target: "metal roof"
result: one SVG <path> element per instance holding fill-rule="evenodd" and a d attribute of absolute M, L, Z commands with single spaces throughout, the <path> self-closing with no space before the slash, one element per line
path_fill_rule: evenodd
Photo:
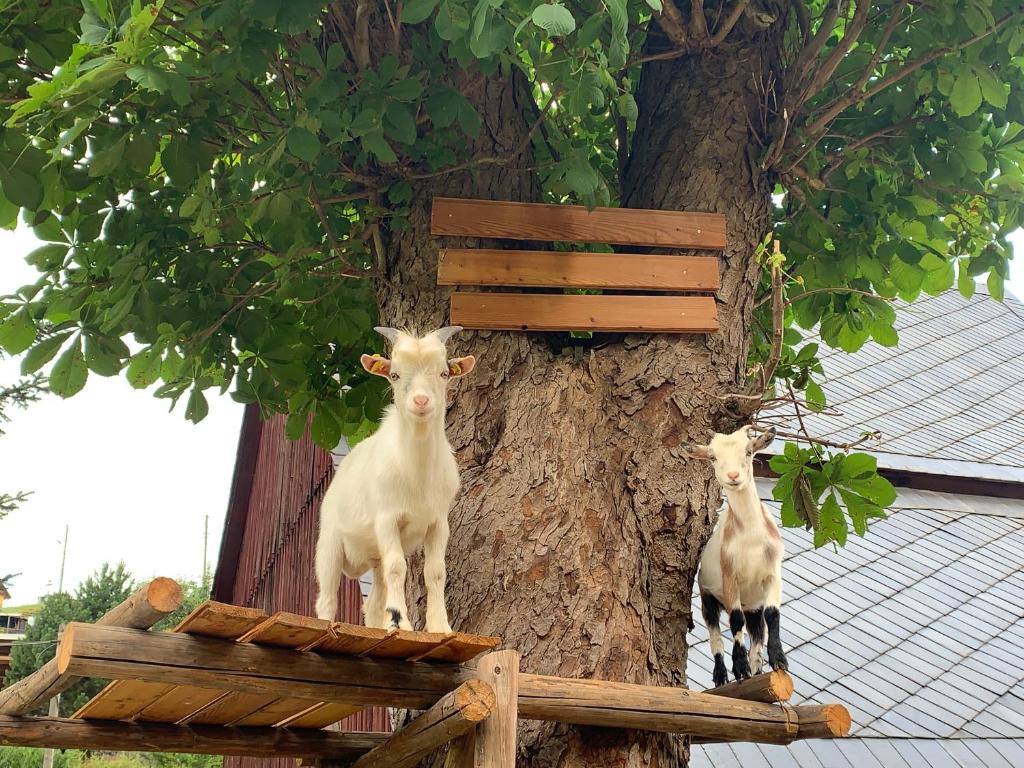
<path fill-rule="evenodd" d="M 1001 304 L 981 289 L 969 301 L 955 290 L 900 306 L 897 314 L 898 346 L 889 349 L 871 341 L 853 355 L 823 347 L 820 356 L 825 373 L 823 384 L 829 406 L 843 414 L 838 417 L 811 414 L 805 417 L 812 434 L 844 442 L 855 440 L 865 428 L 881 431 L 883 440 L 866 447 L 879 458 L 880 467 L 984 479 L 1024 481 L 1024 304 L 1009 294 Z"/>
<path fill-rule="evenodd" d="M 792 703 L 844 703 L 855 722 L 849 739 L 831 742 L 813 741 L 782 747 L 746 744 L 694 746 L 691 766 L 794 766 L 818 768 L 990 766 L 1019 764 L 1024 757 L 1024 665 L 1019 662 L 1024 642 L 1024 502 L 902 489 L 888 519 L 874 523 L 865 539 L 853 537 L 839 552 L 814 549 L 810 533 L 796 529 L 783 529 L 787 553 L 784 565 L 785 590 L 781 626 L 796 691 Z M 697 626 L 690 634 L 688 674 L 692 688 L 711 687 L 711 659 L 695 593 L 694 610 Z M 770 481 L 759 481 L 760 493 L 776 516 L 779 506 L 770 500 Z"/>

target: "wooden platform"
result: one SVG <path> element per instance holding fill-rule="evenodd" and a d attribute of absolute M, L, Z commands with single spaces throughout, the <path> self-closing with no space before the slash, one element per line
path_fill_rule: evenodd
<path fill-rule="evenodd" d="M 464 662 L 498 646 L 501 639 L 460 633 L 440 634 L 400 630 L 389 631 L 347 624 L 334 624 L 313 618 L 280 611 L 270 616 L 258 610 L 209 601 L 201 605 L 176 628 L 175 632 L 248 644 L 307 651 L 323 655 L 454 663 Z M 324 728 L 364 708 L 358 705 L 328 703 L 263 694 L 232 692 L 198 686 L 163 684 L 133 680 L 119 680 L 111 683 L 73 716 L 85 720 L 129 720 L 141 722 L 252 727 L 273 726 L 296 728 Z"/>

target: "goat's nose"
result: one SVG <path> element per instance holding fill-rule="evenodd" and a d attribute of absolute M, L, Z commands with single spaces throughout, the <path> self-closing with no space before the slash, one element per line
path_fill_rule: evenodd
<path fill-rule="evenodd" d="M 727 476 L 729 479 L 734 481 L 738 479 L 740 474 L 738 471 L 727 472 Z"/>
<path fill-rule="evenodd" d="M 425 395 L 416 395 L 413 399 L 415 405 L 420 408 L 426 408 L 429 403 L 429 397 Z"/>

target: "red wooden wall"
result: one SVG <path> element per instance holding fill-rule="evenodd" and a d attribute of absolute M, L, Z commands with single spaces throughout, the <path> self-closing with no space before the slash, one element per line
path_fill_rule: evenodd
<path fill-rule="evenodd" d="M 281 610 L 312 616 L 317 589 L 313 566 L 320 502 L 333 473 L 333 456 L 314 445 L 308 436 L 298 441 L 288 441 L 284 435 L 285 418 L 279 416 L 261 423 L 257 408 L 249 406 L 243 421 L 233 483 L 213 591 L 214 600 L 258 608 L 270 613 Z M 358 582 L 345 579 L 341 587 L 339 620 L 361 625 L 361 595 Z M 386 731 L 390 729 L 386 710 L 372 709 L 348 717 L 341 726 L 346 730 Z M 295 758 L 265 759 L 225 758 L 225 768 L 295 768 Z"/>

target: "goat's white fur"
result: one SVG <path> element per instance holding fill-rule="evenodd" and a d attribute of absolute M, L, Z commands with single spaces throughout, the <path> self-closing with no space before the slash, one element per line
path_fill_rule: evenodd
<path fill-rule="evenodd" d="M 774 430 L 757 437 L 748 426 L 730 434 L 715 434 L 708 445 L 686 445 L 683 449 L 690 457 L 711 460 L 718 481 L 725 493 L 727 502 L 701 558 L 698 581 L 715 664 L 715 684 L 725 683 L 724 649 L 719 622 L 719 611 L 723 607 L 729 616 L 733 639 L 733 674 L 739 680 L 759 672 L 762 664 L 761 654 L 767 624 L 769 647 L 769 661 L 774 670 L 787 668 L 778 631 L 778 617 L 781 603 L 783 544 L 778 527 L 759 499 L 754 479 L 752 456 L 774 439 Z M 751 632 L 751 646 L 748 654 L 744 647 L 745 629 Z"/>
<path fill-rule="evenodd" d="M 391 359 L 363 354 L 361 361 L 367 372 L 390 378 L 395 402 L 386 409 L 377 432 L 356 445 L 342 461 L 322 501 L 315 565 L 319 588 L 316 609 L 318 618 L 335 621 L 341 574 L 354 579 L 373 569 L 373 587 L 364 608 L 366 626 L 411 629 L 405 595 L 407 556 L 423 546 L 427 632 L 451 632 L 444 599 L 446 575 L 445 554 L 449 535 L 448 512 L 460 484 L 454 454 L 445 434 L 446 388 L 450 377 L 468 374 L 476 364 L 472 356 L 448 360 L 444 342 L 461 328 L 451 326 L 420 337 L 390 328 L 376 329 L 393 343 Z"/>

